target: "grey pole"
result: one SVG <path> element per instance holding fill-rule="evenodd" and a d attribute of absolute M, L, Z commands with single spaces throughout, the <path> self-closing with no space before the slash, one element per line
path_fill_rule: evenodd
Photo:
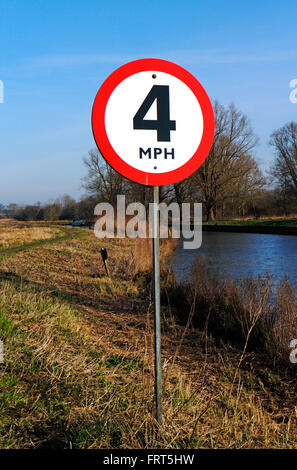
<path fill-rule="evenodd" d="M 162 380 L 161 357 L 161 339 L 160 316 L 160 275 L 159 252 L 159 187 L 154 185 L 153 190 L 153 259 L 154 281 L 154 323 L 155 333 L 154 337 L 155 357 L 155 384 L 156 406 L 156 417 L 159 424 L 162 425 Z"/>

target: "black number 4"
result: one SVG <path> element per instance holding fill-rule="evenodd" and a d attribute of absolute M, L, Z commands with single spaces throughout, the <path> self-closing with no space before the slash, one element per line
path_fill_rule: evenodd
<path fill-rule="evenodd" d="M 154 85 L 146 97 L 133 119 L 133 128 L 139 130 L 157 130 L 157 141 L 170 141 L 170 131 L 176 130 L 176 121 L 170 120 L 169 97 L 169 86 L 159 85 Z M 145 116 L 155 100 L 157 100 L 157 120 L 152 120 L 144 119 Z"/>

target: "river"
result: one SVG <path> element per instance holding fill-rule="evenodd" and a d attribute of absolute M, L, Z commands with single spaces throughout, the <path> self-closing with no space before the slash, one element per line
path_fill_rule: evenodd
<path fill-rule="evenodd" d="M 213 272 L 219 276 L 224 276 L 235 280 L 239 280 L 243 277 L 250 277 L 265 276 L 266 271 L 273 276 L 274 283 L 285 276 L 287 276 L 293 286 L 297 287 L 297 236 L 269 234 L 245 233 L 219 232 L 209 232 L 203 231 L 202 244 L 200 248 L 195 250 L 183 249 L 182 241 L 181 239 L 171 261 L 178 280 L 185 280 L 189 278 L 193 261 L 198 257 L 204 257 Z"/>

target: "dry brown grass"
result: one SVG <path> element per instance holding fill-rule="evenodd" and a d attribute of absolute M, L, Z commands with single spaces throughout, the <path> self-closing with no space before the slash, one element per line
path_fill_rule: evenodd
<path fill-rule="evenodd" d="M 289 351 L 289 341 L 297 337 L 297 292 L 286 278 L 282 279 L 273 290 L 272 285 L 272 277 L 267 272 L 266 276 L 254 279 L 244 278 L 238 283 L 228 279 L 219 279 L 211 274 L 204 259 L 199 259 L 193 264 L 193 281 L 189 291 L 193 302 L 199 299 L 201 310 L 201 301 L 203 305 L 204 314 L 199 313 L 206 332 L 211 329 L 213 333 L 219 335 L 223 333 L 225 338 L 243 345 L 242 357 L 241 362 L 251 340 L 253 348 L 265 350 L 266 354 L 273 354 L 288 364 Z"/>
<path fill-rule="evenodd" d="M 137 241 L 132 248 L 132 260 L 135 271 L 135 273 L 140 272 L 145 272 L 152 269 L 153 257 L 153 248 L 152 239 L 149 238 L 137 239 Z M 177 245 L 177 240 L 172 238 L 170 239 L 160 239 L 160 265 L 161 269 L 165 266 L 166 262 L 172 254 L 175 249 Z"/>
<path fill-rule="evenodd" d="M 3 228 L 0 232 L 0 248 L 6 248 L 17 245 L 22 244 L 28 243 L 37 240 L 41 240 L 53 238 L 63 233 L 58 229 L 51 228 L 47 227 L 31 227 L 29 228 Z"/>
<path fill-rule="evenodd" d="M 16 330 L 7 343 L 6 363 L 0 377 L 3 391 L 1 422 L 1 448 L 29 447 L 137 448 L 188 448 L 295 447 L 294 431 L 295 427 L 294 414 L 290 415 L 288 422 L 278 421 L 279 411 L 272 400 L 268 401 L 273 410 L 267 411 L 267 390 L 250 389 L 240 377 L 231 398 L 229 374 L 233 371 L 227 353 L 215 351 L 206 360 L 197 349 L 185 344 L 187 352 L 179 356 L 177 364 L 172 364 L 171 352 L 177 347 L 170 337 L 163 333 L 163 372 L 167 380 L 164 384 L 163 405 L 164 425 L 160 431 L 154 418 L 153 335 L 151 315 L 144 329 L 144 319 L 120 311 L 106 313 L 90 309 L 81 311 L 70 307 L 64 300 L 54 301 L 47 293 L 37 292 L 26 286 L 13 289 L 9 281 L 1 285 L 1 309 L 9 305 L 10 317 Z"/>
<path fill-rule="evenodd" d="M 5 344 L 5 363 L 0 372 L 1 407 L 0 412 L 0 447 L 5 448 L 27 447 L 138 448 L 272 448 L 296 448 L 296 412 L 290 396 L 295 394 L 292 384 L 282 383 L 286 399 L 273 388 L 278 378 L 277 374 L 261 365 L 261 376 L 250 355 L 237 376 L 232 391 L 232 382 L 240 354 L 239 350 L 225 344 L 217 345 L 208 331 L 207 354 L 205 348 L 205 331 L 196 329 L 189 325 L 188 331 L 170 315 L 169 307 L 162 306 L 162 357 L 164 381 L 163 398 L 164 425 L 160 430 L 154 418 L 153 325 L 149 273 L 145 264 L 151 255 L 151 239 L 146 245 L 140 240 L 96 240 L 91 231 L 83 230 L 84 238 L 57 242 L 19 253 L 2 261 L 0 275 L 0 327 Z M 111 278 L 106 278 L 100 255 L 100 247 L 108 248 Z M 208 284 L 201 281 L 201 290 L 206 296 Z M 161 249 L 163 261 L 167 257 L 164 245 Z M 209 294 L 212 299 L 215 294 L 215 282 Z M 134 265 L 139 262 L 143 272 Z M 191 298 L 188 288 L 186 301 Z M 250 359 L 251 368 L 246 367 Z M 178 308 L 177 300 L 173 307 Z"/>
<path fill-rule="evenodd" d="M 297 292 L 292 287 L 287 279 L 283 279 L 278 286 L 276 294 L 276 303 L 273 321 L 273 336 L 274 344 L 279 355 L 285 360 L 287 359 L 289 345 L 290 341 L 297 338 Z"/>

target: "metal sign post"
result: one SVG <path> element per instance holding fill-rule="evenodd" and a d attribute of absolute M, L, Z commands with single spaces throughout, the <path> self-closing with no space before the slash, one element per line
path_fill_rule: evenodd
<path fill-rule="evenodd" d="M 159 251 L 159 186 L 153 186 L 153 260 L 154 284 L 154 338 L 155 360 L 155 385 L 156 407 L 156 417 L 159 424 L 162 425 L 162 378 L 161 355 L 161 338 L 160 315 L 160 274 Z"/>
<path fill-rule="evenodd" d="M 92 129 L 96 143 L 103 156 L 115 171 L 128 179 L 143 185 L 153 187 L 153 256 L 154 278 L 155 370 L 156 411 L 158 424 L 162 424 L 162 382 L 161 359 L 159 239 L 159 186 L 177 183 L 190 176 L 202 165 L 210 150 L 214 138 L 215 122 L 213 109 L 208 95 L 197 79 L 188 71 L 176 64 L 159 59 L 141 59 L 126 64 L 115 70 L 102 84 L 95 98 L 92 111 Z"/>

